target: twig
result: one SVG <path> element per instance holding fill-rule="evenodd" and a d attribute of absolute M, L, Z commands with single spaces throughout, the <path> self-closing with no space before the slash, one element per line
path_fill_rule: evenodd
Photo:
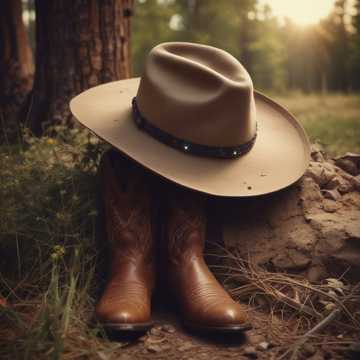
<path fill-rule="evenodd" d="M 292 356 L 291 354 L 290 360 L 296 360 L 296 358 L 297 354 L 301 347 L 305 344 L 309 337 L 315 333 L 320 331 L 326 327 L 337 318 L 341 311 L 340 309 L 336 308 L 330 314 L 311 329 L 303 335 L 302 335 L 300 339 L 296 341 L 292 348 L 291 348 L 282 355 L 279 359 L 279 360 L 283 359 L 291 352 L 292 352 Z"/>

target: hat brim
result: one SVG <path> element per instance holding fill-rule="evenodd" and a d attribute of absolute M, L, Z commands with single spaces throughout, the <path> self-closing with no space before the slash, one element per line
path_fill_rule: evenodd
<path fill-rule="evenodd" d="M 136 95 L 140 79 L 134 78 L 100 85 L 83 92 L 71 100 L 70 107 L 72 112 L 78 121 L 101 138 L 140 164 L 165 178 L 185 187 L 213 195 L 231 197 L 240 197 L 255 196 L 273 192 L 288 186 L 296 181 L 304 174 L 310 159 L 310 143 L 303 128 L 293 116 L 281 106 L 259 92 L 255 92 L 255 97 L 258 127 L 258 134 L 255 144 L 249 153 L 236 159 L 218 159 L 208 158 L 187 154 L 163 144 L 137 128 L 132 118 L 131 100 Z"/>

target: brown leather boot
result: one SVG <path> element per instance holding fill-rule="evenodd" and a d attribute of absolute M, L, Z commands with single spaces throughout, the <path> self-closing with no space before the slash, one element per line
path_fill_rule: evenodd
<path fill-rule="evenodd" d="M 98 321 L 108 328 L 115 330 L 145 331 L 152 326 L 151 317 L 151 298 L 154 286 L 155 271 L 154 256 L 153 225 L 153 216 L 154 212 L 152 197 L 149 187 L 150 175 L 143 171 L 139 166 L 123 157 L 115 151 L 109 151 L 103 155 L 100 167 L 101 191 L 105 221 L 105 228 L 110 258 L 110 266 L 108 280 L 105 290 L 96 307 L 95 314 Z"/>
<path fill-rule="evenodd" d="M 185 325 L 197 331 L 218 331 L 229 332 L 250 330 L 251 326 L 247 320 L 247 315 L 240 304 L 234 301 L 216 279 L 209 269 L 204 260 L 203 254 L 206 231 L 205 197 L 201 194 L 178 188 L 172 189 L 167 198 L 168 221 L 167 226 L 167 245 L 165 250 L 167 258 L 167 264 L 168 284 L 178 300 Z"/>

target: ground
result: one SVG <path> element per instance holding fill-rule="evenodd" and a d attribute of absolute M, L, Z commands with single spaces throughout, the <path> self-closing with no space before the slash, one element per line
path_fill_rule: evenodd
<path fill-rule="evenodd" d="M 151 332 L 137 339 L 112 338 L 99 326 L 90 322 L 101 281 L 101 263 L 96 242 L 96 169 L 100 155 L 106 146 L 83 130 L 58 127 L 53 129 L 52 137 L 34 138 L 25 131 L 21 140 L 15 144 L 3 143 L 0 148 L 0 254 L 0 346 L 0 359 L 140 359 L 144 358 L 189 359 L 257 358 L 271 359 L 290 358 L 303 335 L 330 317 L 326 327 L 311 335 L 293 358 L 327 359 L 332 358 L 357 358 L 359 351 L 355 344 L 359 341 L 359 278 L 346 278 L 352 267 L 335 268 L 344 272 L 344 276 L 335 272 L 333 277 L 317 270 L 323 270 L 311 255 L 314 248 L 320 261 L 329 248 L 323 240 L 333 239 L 346 256 L 359 253 L 356 219 L 360 206 L 360 198 L 355 175 L 344 175 L 343 170 L 321 158 L 322 153 L 314 153 L 313 164 L 299 186 L 308 194 L 303 203 L 308 205 L 308 218 L 304 218 L 307 227 L 300 237 L 288 236 L 286 256 L 271 256 L 270 247 L 255 263 L 243 261 L 244 254 L 237 255 L 233 240 L 236 232 L 224 240 L 227 248 L 215 252 L 223 261 L 212 264 L 213 269 L 235 297 L 246 303 L 254 321 L 254 328 L 244 337 L 217 336 L 213 337 L 195 335 L 182 328 L 179 320 L 175 315 L 174 303 L 159 296 L 155 303 L 155 319 L 157 324 Z M 333 157 L 349 152 L 360 152 L 360 95 L 310 95 L 290 94 L 276 98 L 295 114 L 305 126 L 312 140 L 320 142 Z M 285 222 L 290 229 L 299 226 L 300 216 L 290 200 L 285 207 L 289 218 Z M 275 230 L 279 225 L 270 222 L 263 222 L 256 233 L 263 231 L 267 237 L 267 226 L 272 224 L 271 237 L 279 239 Z M 344 228 L 336 227 L 339 214 L 348 220 Z M 308 238 L 317 246 L 295 242 L 299 238 Z M 309 277 L 308 264 L 314 265 L 315 278 Z M 343 309 L 337 319 L 330 318 L 337 308 Z M 261 242 L 254 238 L 254 250 L 261 250 Z M 285 206 L 279 194 L 276 207 Z M 253 206 L 250 210 L 260 212 Z M 226 252 L 231 247 L 231 256 Z"/>

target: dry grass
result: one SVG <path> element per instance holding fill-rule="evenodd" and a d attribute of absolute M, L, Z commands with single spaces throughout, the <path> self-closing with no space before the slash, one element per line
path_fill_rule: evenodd
<path fill-rule="evenodd" d="M 323 343 L 324 338 L 328 336 L 332 337 L 332 344 L 328 345 L 335 348 L 341 345 L 355 344 L 360 338 L 360 283 L 353 285 L 348 283 L 343 279 L 328 278 L 324 283 L 315 284 L 296 274 L 279 273 L 269 271 L 252 263 L 251 259 L 244 260 L 236 249 L 228 250 L 220 247 L 221 254 L 211 254 L 213 256 L 222 258 L 221 265 L 214 265 L 213 269 L 223 282 L 234 298 L 242 302 L 248 302 L 252 307 L 268 314 L 268 321 L 266 326 L 273 341 L 280 344 L 280 352 L 279 359 L 289 356 L 294 360 L 306 342 L 317 343 Z"/>

